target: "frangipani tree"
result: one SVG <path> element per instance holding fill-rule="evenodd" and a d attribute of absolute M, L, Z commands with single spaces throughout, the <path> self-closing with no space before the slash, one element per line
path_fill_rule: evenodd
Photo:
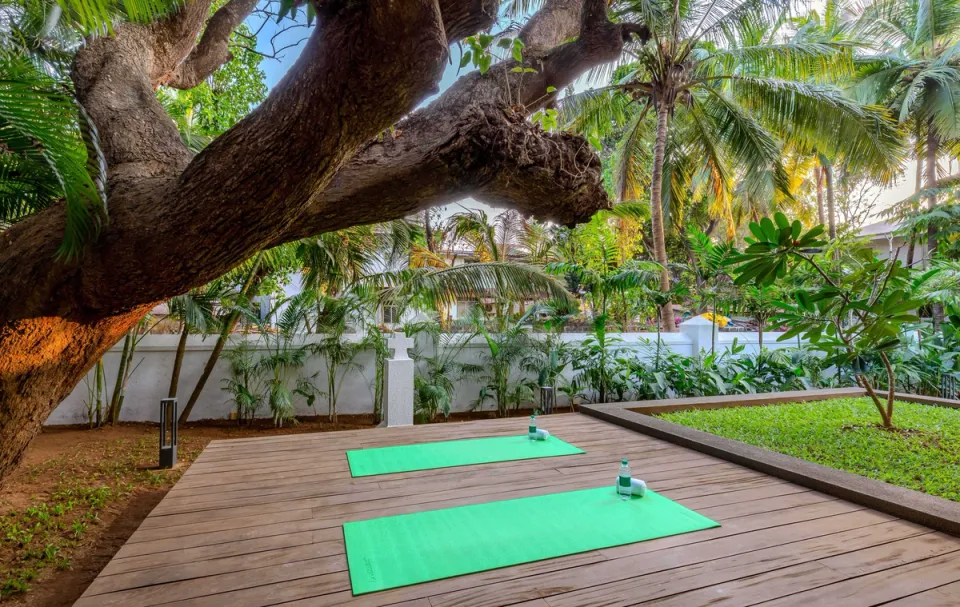
<path fill-rule="evenodd" d="M 772 320 L 790 327 L 777 341 L 784 341 L 799 336 L 826 354 L 826 363 L 839 367 L 852 366 L 856 378 L 875 404 L 885 428 L 891 428 L 893 424 L 896 372 L 888 353 L 901 345 L 902 325 L 919 320 L 914 311 L 924 303 L 915 295 L 929 275 L 916 279 L 896 260 L 879 260 L 868 246 L 862 245 L 848 251 L 842 263 L 826 258 L 818 258 L 816 250 L 826 245 L 823 225 L 805 231 L 799 221 L 790 222 L 785 215 L 777 213 L 774 220 L 768 218 L 749 224 L 753 237 L 734 269 L 737 284 L 769 285 L 799 270 L 812 272 L 815 281 L 795 291 L 789 301 L 778 302 L 779 312 Z M 880 359 L 886 373 L 887 393 L 881 397 L 867 372 L 869 361 L 875 357 Z"/>

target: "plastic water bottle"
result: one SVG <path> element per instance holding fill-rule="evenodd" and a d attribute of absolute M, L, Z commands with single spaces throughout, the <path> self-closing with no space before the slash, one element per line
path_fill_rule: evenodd
<path fill-rule="evenodd" d="M 631 480 L 632 476 L 631 470 L 626 459 L 623 459 L 619 471 L 617 485 L 617 492 L 622 500 L 631 500 L 632 492 Z"/>
<path fill-rule="evenodd" d="M 532 414 L 530 418 L 528 426 L 528 438 L 532 441 L 537 441 L 537 427 L 536 423 L 535 414 Z"/>

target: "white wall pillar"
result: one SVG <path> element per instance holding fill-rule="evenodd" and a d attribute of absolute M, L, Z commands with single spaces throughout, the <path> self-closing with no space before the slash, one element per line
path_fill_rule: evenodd
<path fill-rule="evenodd" d="M 406 426 L 413 425 L 414 412 L 413 401 L 415 362 L 409 358 L 407 350 L 414 346 L 414 340 L 402 334 L 397 334 L 387 340 L 388 348 L 394 350 L 393 356 L 385 361 L 384 386 L 384 418 L 387 427 Z"/>
<path fill-rule="evenodd" d="M 711 333 L 713 333 L 715 340 L 717 333 L 717 327 L 714 322 L 698 315 L 680 324 L 679 327 L 680 332 L 688 337 L 692 343 L 693 355 L 696 356 L 703 350 L 709 350 L 711 343 Z"/>

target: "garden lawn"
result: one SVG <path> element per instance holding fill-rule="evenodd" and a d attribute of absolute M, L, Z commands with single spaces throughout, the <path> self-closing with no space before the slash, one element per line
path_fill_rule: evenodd
<path fill-rule="evenodd" d="M 960 502 L 960 410 L 896 401 L 893 422 L 900 431 L 886 431 L 877 426 L 881 417 L 869 398 L 848 398 L 806 403 L 675 412 L 659 415 L 662 419 L 821 464 Z"/>

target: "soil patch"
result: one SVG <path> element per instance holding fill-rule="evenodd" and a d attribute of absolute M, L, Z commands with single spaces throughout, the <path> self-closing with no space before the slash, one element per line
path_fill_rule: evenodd
<path fill-rule="evenodd" d="M 235 420 L 203 420 L 179 426 L 178 466 L 172 470 L 157 470 L 158 428 L 154 423 L 124 423 L 92 430 L 84 426 L 49 426 L 31 443 L 20 466 L 0 488 L 0 599 L 4 604 L 31 607 L 71 606 L 211 440 L 362 429 L 375 427 L 372 415 L 340 415 L 336 428 L 323 416 L 298 418 L 298 423 L 275 429 L 270 419 L 256 420 L 252 425 L 238 426 Z M 493 411 L 454 413 L 448 420 L 435 423 L 452 423 L 497 417 Z M 510 417 L 530 416 L 530 410 L 510 411 Z M 555 409 L 556 413 L 569 411 L 568 407 Z"/>

